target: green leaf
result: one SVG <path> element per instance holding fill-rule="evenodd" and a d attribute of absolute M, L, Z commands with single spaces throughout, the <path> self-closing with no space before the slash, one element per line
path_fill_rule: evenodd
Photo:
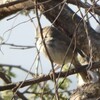
<path fill-rule="evenodd" d="M 67 78 L 63 78 L 59 79 L 59 83 L 58 81 L 59 87 L 61 89 L 66 89 L 70 86 L 71 80 Z"/>

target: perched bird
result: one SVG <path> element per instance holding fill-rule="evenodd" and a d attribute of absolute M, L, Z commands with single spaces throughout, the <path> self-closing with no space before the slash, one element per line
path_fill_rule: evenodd
<path fill-rule="evenodd" d="M 46 47 L 48 52 L 50 56 L 50 57 L 54 63 L 61 65 L 69 63 L 73 62 L 71 63 L 76 67 L 78 67 L 80 64 L 77 58 L 77 54 L 78 52 L 82 54 L 82 53 L 77 47 L 76 49 L 72 43 L 71 45 L 71 41 L 70 38 L 63 33 L 58 30 L 58 29 L 54 27 L 48 26 L 49 27 L 45 27 L 42 29 L 43 39 L 44 40 L 42 40 L 40 32 L 37 32 L 37 37 L 36 35 L 37 41 L 37 48 L 41 51 L 48 57 L 45 47 L 43 43 L 43 41 L 45 41 Z M 85 82 L 87 80 L 86 75 L 87 77 L 86 73 L 83 72 L 79 74 L 82 76 L 82 77 Z"/>

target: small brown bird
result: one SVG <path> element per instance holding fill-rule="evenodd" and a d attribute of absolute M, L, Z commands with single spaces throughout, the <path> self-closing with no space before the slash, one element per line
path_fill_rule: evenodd
<path fill-rule="evenodd" d="M 63 33 L 58 30 L 54 27 L 51 27 L 47 26 L 49 27 L 44 27 L 42 33 L 43 33 L 43 37 L 44 39 L 42 40 L 40 32 L 37 33 L 37 40 L 38 38 L 37 42 L 37 46 L 40 51 L 42 51 L 48 58 L 46 50 L 43 44 L 43 41 L 45 41 L 46 47 L 51 58 L 53 62 L 60 65 L 64 64 L 71 63 L 72 60 L 72 64 L 76 67 L 78 67 L 80 64 L 77 58 L 77 54 L 78 52 L 83 53 L 78 49 L 73 47 L 75 46 L 72 44 L 70 44 L 71 42 L 70 38 Z M 80 74 L 82 77 L 85 82 L 87 80 L 86 75 L 87 77 L 86 73 L 82 73 L 84 72 L 80 73 Z M 74 50 L 75 48 L 75 52 Z"/>

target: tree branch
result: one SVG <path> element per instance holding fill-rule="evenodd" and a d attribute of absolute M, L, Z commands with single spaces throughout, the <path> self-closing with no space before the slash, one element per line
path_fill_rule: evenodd
<path fill-rule="evenodd" d="M 6 67 L 15 68 L 22 70 L 27 73 L 28 73 L 33 76 L 35 74 L 30 71 L 25 69 L 19 65 L 14 65 L 4 64 L 0 64 L 0 66 Z"/>
<path fill-rule="evenodd" d="M 16 88 L 19 88 L 20 85 L 20 88 L 30 85 L 36 84 L 44 81 L 52 80 L 53 75 L 51 74 L 52 75 L 47 75 L 33 79 L 27 80 L 25 82 L 21 81 L 16 83 L 11 83 L 4 86 L 0 86 L 0 91 L 9 90 L 13 89 L 14 91 L 18 89 Z M 62 77 L 64 77 L 74 74 L 86 71 L 88 69 L 88 65 L 83 65 L 85 66 L 80 66 L 76 69 L 71 69 L 70 71 L 66 72 L 61 72 L 55 73 L 55 77 L 58 78 L 59 75 L 60 79 Z M 93 62 L 91 69 L 99 68 L 100 64 L 100 62 L 95 62 L 94 64 Z"/>
<path fill-rule="evenodd" d="M 20 1 L 9 2 L 11 3 L 4 4 L 0 6 L 0 20 L 10 15 L 17 13 L 17 12 L 23 10 L 27 10 L 25 9 L 29 10 L 34 8 L 34 6 L 33 2 L 29 0 L 30 1 L 26 0 L 18 0 Z M 25 1 L 26 1 L 26 2 L 25 3 Z"/>
<path fill-rule="evenodd" d="M 4 80 L 2 81 L 5 81 L 5 83 L 10 84 L 12 82 L 6 77 L 5 73 L 0 72 L 0 78 Z M 23 95 L 24 94 L 18 91 L 17 92 L 16 94 L 20 97 L 18 98 L 21 98 L 23 100 L 27 100 L 27 98 Z"/>
<path fill-rule="evenodd" d="M 35 46 L 31 46 L 25 45 L 27 46 L 21 45 L 17 45 L 9 43 L 2 43 L 1 45 L 0 43 L 1 47 L 3 45 L 11 46 L 17 49 L 31 49 L 37 47 Z"/>
<path fill-rule="evenodd" d="M 10 3 L 0 5 L 0 20 L 10 15 L 14 14 L 19 11 L 22 10 L 27 10 L 34 9 L 35 3 L 34 5 L 33 1 L 29 0 L 21 0 L 17 1 L 9 2 Z M 99 6 L 95 6 L 95 9 L 94 7 L 93 9 L 94 6 L 92 5 L 86 4 L 82 2 L 79 0 L 67 0 L 66 2 L 77 6 L 77 4 L 81 7 L 86 9 L 90 9 L 88 10 L 96 14 L 100 15 L 100 7 Z M 46 2 L 53 1 L 51 0 L 46 1 L 44 0 L 38 0 L 38 5 L 48 3 Z M 58 0 L 58 2 L 62 2 L 64 0 Z M 53 0 L 55 2 L 57 0 Z"/>

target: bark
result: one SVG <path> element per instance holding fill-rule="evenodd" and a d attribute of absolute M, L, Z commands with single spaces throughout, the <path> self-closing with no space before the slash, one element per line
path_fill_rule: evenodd
<path fill-rule="evenodd" d="M 53 74 L 49 74 L 49 75 L 38 76 L 38 77 L 31 79 L 23 81 L 25 82 L 22 81 L 14 83 L 10 83 L 4 86 L 0 86 L 0 91 L 9 90 L 13 89 L 13 91 L 16 91 L 19 87 L 22 88 L 29 85 L 38 84 L 38 83 L 50 80 L 53 80 Z M 58 78 L 59 77 L 60 78 L 69 76 L 74 74 L 79 73 L 86 71 L 86 70 L 88 67 L 88 65 L 83 65 L 85 66 L 80 66 L 76 69 L 72 69 L 68 71 L 63 72 L 59 72 L 55 73 L 55 77 Z M 92 69 L 98 68 L 100 66 L 100 62 L 97 62 L 92 64 Z"/>
<path fill-rule="evenodd" d="M 1 5 L 0 6 L 0 20 L 1 20 L 6 17 L 16 13 L 19 11 L 24 10 L 29 10 L 34 8 L 34 3 L 32 1 L 24 0 L 19 0 L 21 1 L 16 1 L 9 3 Z"/>
<path fill-rule="evenodd" d="M 86 22 L 83 21 L 85 20 L 81 18 L 72 11 L 67 5 L 63 5 L 62 0 L 52 0 L 48 2 L 42 3 L 46 0 L 38 0 L 39 4 L 38 5 L 39 10 L 43 13 L 50 22 L 53 23 L 54 26 L 67 35 L 71 38 L 76 34 L 77 45 L 80 49 L 86 53 L 86 55 L 90 56 L 90 49 L 92 48 L 92 51 L 93 61 L 99 61 L 100 59 L 100 36 L 97 32 L 92 29 L 90 25 Z M 0 19 L 4 19 L 3 18 L 15 13 L 23 9 L 27 10 L 35 8 L 34 7 L 34 2 L 25 0 L 23 3 L 24 0 L 20 0 L 22 1 L 16 3 L 15 6 L 13 3 L 12 5 L 6 4 L 9 5 L 5 7 L 1 6 L 0 9 Z M 29 85 L 33 83 L 34 85 L 37 81 L 37 83 L 44 81 L 50 80 L 50 76 L 45 76 L 47 77 L 40 79 L 42 78 L 37 79 L 24 82 L 22 86 L 20 87 L 23 87 Z M 15 87 L 15 91 L 18 87 L 16 86 L 18 86 L 23 82 L 18 83 L 20 84 L 15 83 L 7 85 L 9 86 L 0 87 L 0 91 L 1 90 L 11 89 Z M 74 2 L 74 4 L 78 4 L 78 6 L 86 7 L 88 6 L 80 5 L 79 3 L 75 3 L 76 0 L 68 0 L 70 2 Z M 95 9 L 94 11 L 99 15 L 100 10 Z M 89 46 L 89 42 L 91 42 L 91 48 Z M 64 8 L 61 7 L 65 6 L 64 7 Z M 63 75 L 62 75 L 63 77 L 65 76 Z M 62 8 L 62 12 L 61 10 Z M 74 18 L 73 16 L 74 14 Z M 78 1 L 80 0 L 77 0 Z M 91 12 L 91 9 L 90 10 Z"/>

